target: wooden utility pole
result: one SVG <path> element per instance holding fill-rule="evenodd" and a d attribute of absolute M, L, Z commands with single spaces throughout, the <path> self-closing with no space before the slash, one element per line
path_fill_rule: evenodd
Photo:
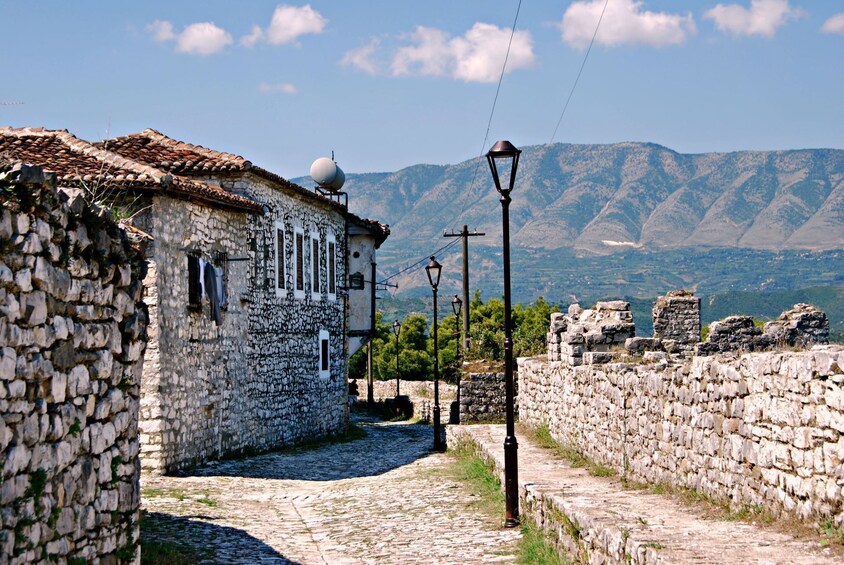
<path fill-rule="evenodd" d="M 444 237 L 462 237 L 462 262 L 463 294 L 462 298 L 463 302 L 463 332 L 464 354 L 468 353 L 470 344 L 469 327 L 470 314 L 469 279 L 468 254 L 468 238 L 475 236 L 484 236 L 487 234 L 480 232 L 475 232 L 469 233 L 467 225 L 463 225 L 461 233 L 444 233 Z"/>

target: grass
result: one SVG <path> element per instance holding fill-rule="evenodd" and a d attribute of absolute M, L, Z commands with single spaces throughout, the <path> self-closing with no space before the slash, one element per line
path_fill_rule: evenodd
<path fill-rule="evenodd" d="M 546 423 L 534 429 L 526 428 L 525 431 L 540 447 L 551 450 L 559 457 L 569 463 L 572 467 L 579 468 L 586 468 L 592 476 L 601 477 L 612 477 L 616 476 L 615 470 L 610 467 L 597 463 L 573 447 L 561 444 L 554 439 Z"/>
<path fill-rule="evenodd" d="M 459 444 L 448 452 L 452 456 L 452 462 L 447 472 L 456 480 L 460 481 L 476 498 L 471 507 L 488 518 L 489 522 L 500 526 L 505 499 L 499 479 L 494 475 L 491 469 L 476 453 L 471 447 L 465 444 Z M 569 562 L 559 555 L 548 535 L 525 519 L 521 529 L 522 536 L 517 545 L 517 562 L 521 564 L 563 565 Z"/>
<path fill-rule="evenodd" d="M 518 544 L 518 552 L 517 563 L 525 565 L 566 565 L 570 562 L 559 554 L 546 533 L 532 524 L 522 526 L 522 537 Z"/>
<path fill-rule="evenodd" d="M 821 545 L 825 547 L 831 545 L 831 544 L 844 545 L 844 526 L 836 528 L 833 521 L 828 519 L 820 523 Z"/>

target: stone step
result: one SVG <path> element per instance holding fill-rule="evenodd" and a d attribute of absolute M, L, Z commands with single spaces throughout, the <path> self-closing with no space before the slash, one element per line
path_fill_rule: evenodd
<path fill-rule="evenodd" d="M 746 522 L 708 519 L 669 497 L 642 491 L 624 490 L 619 479 L 592 476 L 586 469 L 573 468 L 527 438 L 518 436 L 519 480 L 522 520 L 531 519 L 549 531 L 554 531 L 569 554 L 579 561 L 588 563 L 695 564 L 741 563 L 746 564 L 842 564 L 840 552 L 821 547 L 820 540 L 804 539 L 767 527 Z M 504 460 L 503 445 L 505 430 L 504 425 L 464 425 L 448 427 L 448 446 L 464 442 L 472 443 L 503 479 Z"/>

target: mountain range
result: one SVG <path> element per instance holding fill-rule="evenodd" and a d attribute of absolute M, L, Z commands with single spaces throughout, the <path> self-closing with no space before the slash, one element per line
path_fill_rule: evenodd
<path fill-rule="evenodd" d="M 523 147 L 510 209 L 511 241 L 515 253 L 522 253 L 521 268 L 542 277 L 552 277 L 556 261 L 619 254 L 630 256 L 661 254 L 705 254 L 710 250 L 748 251 L 754 256 L 844 249 L 844 150 L 820 149 L 683 154 L 653 143 L 628 142 L 604 145 L 551 144 Z M 464 224 L 487 235 L 471 239 L 470 247 L 478 249 L 481 256 L 477 266 L 481 275 L 495 268 L 495 256 L 501 240 L 501 209 L 486 160 L 478 158 L 451 165 L 414 165 L 392 173 L 348 174 L 344 189 L 349 195 L 349 207 L 354 213 L 390 224 L 392 234 L 379 253 L 379 270 L 387 275 L 450 242 L 442 237 L 445 231 L 459 231 Z M 291 180 L 309 187 L 313 182 L 307 177 Z M 415 279 L 406 281 L 410 287 L 420 286 Z M 748 285 L 731 286 L 738 290 Z"/>

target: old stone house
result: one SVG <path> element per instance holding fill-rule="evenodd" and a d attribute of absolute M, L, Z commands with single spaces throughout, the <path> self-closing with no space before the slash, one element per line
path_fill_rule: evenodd
<path fill-rule="evenodd" d="M 368 291 L 347 289 L 348 249 L 371 259 L 390 231 L 385 226 L 350 214 L 342 204 L 296 185 L 239 157 L 171 139 L 153 130 L 91 145 L 64 132 L 0 130 L 0 152 L 30 147 L 28 158 L 62 174 L 79 173 L 82 180 L 108 185 L 111 180 L 144 174 L 158 181 L 154 188 L 131 186 L 133 198 L 123 204 L 133 216 L 134 225 L 154 237 L 148 250 L 149 269 L 146 281 L 150 340 L 145 358 L 140 417 L 143 468 L 165 473 L 228 455 L 271 448 L 308 437 L 339 432 L 347 425 L 347 358 L 350 352 L 350 310 L 369 309 L 349 304 L 369 301 Z M 45 137 L 66 147 L 42 151 Z M 57 154 L 72 163 L 55 162 Z"/>

